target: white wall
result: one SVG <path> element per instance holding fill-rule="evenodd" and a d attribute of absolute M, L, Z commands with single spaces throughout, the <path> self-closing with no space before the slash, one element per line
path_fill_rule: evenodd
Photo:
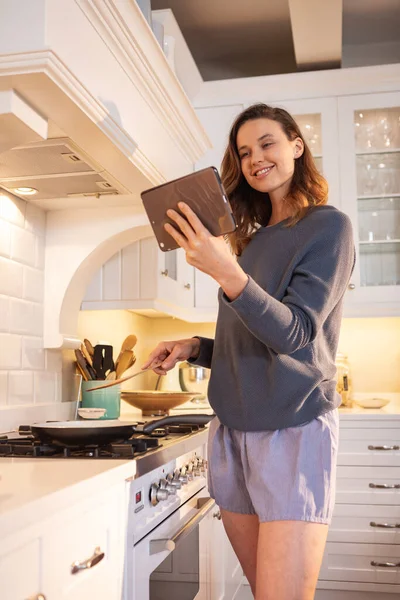
<path fill-rule="evenodd" d="M 46 219 L 45 212 L 31 204 L 16 198 L 0 195 L 0 429 L 5 416 L 4 410 L 46 403 L 61 402 L 61 377 L 62 363 L 60 351 L 43 351 L 43 300 L 45 231 Z"/>

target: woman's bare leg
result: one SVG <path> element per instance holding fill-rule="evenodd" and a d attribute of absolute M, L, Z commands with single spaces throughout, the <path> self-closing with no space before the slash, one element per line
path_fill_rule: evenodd
<path fill-rule="evenodd" d="M 250 584 L 254 596 L 255 593 L 256 583 L 257 550 L 258 542 L 259 520 L 257 515 L 247 515 L 236 513 L 221 509 L 221 514 L 224 527 L 236 555 Z"/>
<path fill-rule="evenodd" d="M 328 530 L 328 525 L 301 521 L 273 521 L 261 523 L 259 527 L 256 578 L 255 600 L 313 600 L 324 551 Z"/>

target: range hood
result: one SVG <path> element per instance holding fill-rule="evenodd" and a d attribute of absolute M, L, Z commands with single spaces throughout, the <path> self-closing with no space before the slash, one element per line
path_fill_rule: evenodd
<path fill-rule="evenodd" d="M 84 197 L 93 196 L 98 198 L 104 195 L 127 194 L 128 190 L 100 165 L 90 157 L 70 139 L 66 137 L 50 139 L 16 147 L 0 154 L 0 187 L 20 197 L 39 204 L 43 201 L 49 201 L 64 198 Z"/>

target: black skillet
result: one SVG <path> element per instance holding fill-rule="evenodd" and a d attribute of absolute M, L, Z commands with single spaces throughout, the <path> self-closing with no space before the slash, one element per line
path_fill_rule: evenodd
<path fill-rule="evenodd" d="M 131 424 L 127 424 L 120 421 L 75 421 L 53 422 L 35 424 L 31 426 L 32 434 L 44 443 L 52 443 L 64 446 L 81 446 L 91 444 L 104 444 L 128 439 L 135 433 L 140 433 L 146 435 L 150 435 L 155 429 L 171 425 L 188 424 L 205 425 L 216 415 L 193 414 L 168 416 L 148 422 L 144 425 L 135 423 Z"/>

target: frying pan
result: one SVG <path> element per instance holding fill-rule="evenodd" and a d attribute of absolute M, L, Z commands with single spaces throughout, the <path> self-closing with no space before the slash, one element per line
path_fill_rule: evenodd
<path fill-rule="evenodd" d="M 136 423 L 128 424 L 117 420 L 108 422 L 102 421 L 66 421 L 35 424 L 31 426 L 32 433 L 41 441 L 45 443 L 52 443 L 64 446 L 80 446 L 90 444 L 101 444 L 115 442 L 129 439 L 135 433 L 139 433 L 147 435 L 151 434 L 155 429 L 169 425 L 189 424 L 206 425 L 215 415 L 194 414 L 190 415 L 174 415 L 151 421 L 140 425 Z"/>

